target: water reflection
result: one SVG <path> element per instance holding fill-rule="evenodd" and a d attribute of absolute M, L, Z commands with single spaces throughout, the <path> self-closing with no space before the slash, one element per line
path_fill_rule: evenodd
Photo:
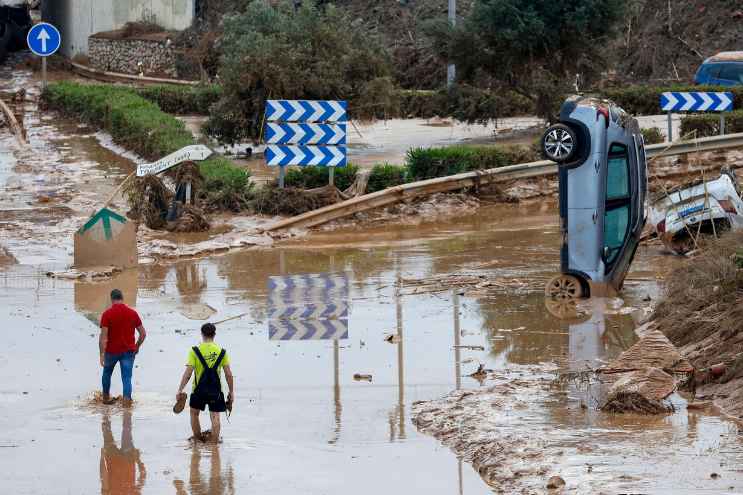
<path fill-rule="evenodd" d="M 111 305 L 110 292 L 115 288 L 121 290 L 124 296 L 124 302 L 131 307 L 136 307 L 138 295 L 138 270 L 136 268 L 127 270 L 109 279 L 99 281 L 77 280 L 74 285 L 74 302 L 76 310 L 98 327 L 100 315 Z"/>
<path fill-rule="evenodd" d="M 195 445 L 192 449 L 188 484 L 180 479 L 174 480 L 173 484 L 176 490 L 176 495 L 235 495 L 234 472 L 230 464 L 223 473 L 222 468 L 220 448 L 218 445 Z M 202 472 L 202 461 L 205 457 L 209 460 L 208 476 L 204 476 Z"/>
<path fill-rule="evenodd" d="M 102 426 L 103 446 L 101 450 L 100 465 L 101 493 L 105 495 L 134 495 L 141 494 L 145 484 L 147 474 L 145 466 L 141 458 L 140 451 L 134 447 L 132 428 L 132 411 L 124 410 L 122 414 L 122 431 L 119 446 L 113 436 L 110 412 L 106 411 L 102 418 Z"/>

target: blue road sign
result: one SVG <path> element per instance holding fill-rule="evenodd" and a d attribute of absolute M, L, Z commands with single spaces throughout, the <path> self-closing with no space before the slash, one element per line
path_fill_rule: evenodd
<path fill-rule="evenodd" d="M 265 136 L 265 141 L 269 144 L 289 144 L 312 145 L 346 145 L 346 124 L 323 124 L 301 123 L 270 123 L 266 125 Z"/>
<path fill-rule="evenodd" d="M 347 122 L 347 101 L 324 101 L 302 100 L 267 100 L 266 105 L 266 121 L 272 122 Z"/>
<path fill-rule="evenodd" d="M 660 104 L 662 111 L 668 112 L 679 111 L 683 112 L 687 111 L 692 112 L 724 112 L 733 110 L 733 94 L 728 92 L 666 92 L 661 95 Z"/>
<path fill-rule="evenodd" d="M 270 340 L 328 340 L 348 338 L 349 294 L 349 281 L 347 275 L 335 273 L 311 274 L 268 277 L 268 303 L 267 316 Z"/>
<path fill-rule="evenodd" d="M 42 22 L 33 26 L 29 31 L 27 37 L 27 43 L 29 48 L 36 56 L 47 57 L 54 54 L 59 48 L 61 44 L 61 35 L 57 28 L 49 23 Z"/>
<path fill-rule="evenodd" d="M 264 151 L 267 166 L 316 166 L 343 167 L 347 165 L 346 146 L 312 146 L 290 145 L 268 145 Z"/>

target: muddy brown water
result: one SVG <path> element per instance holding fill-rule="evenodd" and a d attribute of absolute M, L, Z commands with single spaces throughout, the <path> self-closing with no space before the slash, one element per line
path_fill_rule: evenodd
<path fill-rule="evenodd" d="M 102 283 L 47 279 L 46 270 L 65 267 L 72 241 L 59 237 L 80 221 L 68 214 L 95 207 L 116 181 L 132 170 L 133 162 L 101 147 L 100 138 L 71 123 L 45 117 L 29 106 L 31 150 L 13 152 L 12 136 L 0 135 L 0 248 L 9 247 L 16 258 L 10 266 L 0 257 L 0 322 L 6 333 L 5 352 L 0 353 L 0 479 L 4 491 L 15 493 L 142 493 L 211 494 L 261 492 L 284 494 L 406 493 L 479 494 L 491 492 L 472 468 L 410 423 L 411 403 L 437 398 L 457 389 L 478 389 L 482 385 L 467 376 L 480 365 L 517 374 L 544 363 L 559 363 L 575 370 L 609 360 L 635 341 L 633 318 L 625 308 L 643 308 L 660 293 L 656 278 L 678 262 L 655 245 L 641 247 L 621 300 L 601 300 L 579 319 L 558 321 L 546 309 L 540 293 L 455 295 L 453 291 L 395 297 L 394 281 L 463 272 L 541 281 L 557 271 L 559 237 L 554 203 L 488 206 L 466 217 L 421 224 L 324 231 L 265 250 L 248 250 L 196 261 L 141 266 Z M 510 429 L 527 437 L 536 430 L 569 453 L 555 468 L 576 493 L 736 493 L 743 488 L 738 467 L 743 452 L 735 425 L 712 414 L 685 412 L 683 398 L 673 397 L 679 412 L 664 417 L 608 416 L 594 410 L 604 390 L 570 383 L 552 388 L 547 398 L 523 398 L 531 406 L 506 418 Z M 199 322 L 184 317 L 186 307 L 205 303 L 217 310 L 214 321 L 247 312 L 250 316 L 220 325 L 218 340 L 231 352 L 238 385 L 235 414 L 223 426 L 224 443 L 218 447 L 191 448 L 187 418 L 169 412 L 188 348 L 197 342 Z M 270 341 L 266 316 L 269 275 L 346 272 L 352 282 L 348 339 L 336 341 Z M 134 370 L 136 406 L 131 412 L 90 402 L 101 378 L 97 358 L 97 321 L 114 286 L 141 312 L 150 335 Z M 5 89 L 27 84 L 32 74 L 13 70 L 0 84 Z M 400 343 L 385 343 L 385 335 L 400 333 Z M 372 382 L 353 380 L 356 373 L 372 375 Z M 120 393 L 119 372 L 115 372 L 114 393 Z"/>
<path fill-rule="evenodd" d="M 487 206 L 469 217 L 416 226 L 326 232 L 270 250 L 250 250 L 198 261 L 144 266 L 102 283 L 48 280 L 36 266 L 21 264 L 0 271 L 0 292 L 7 351 L 0 355 L 0 409 L 0 456 L 2 485 L 15 493 L 177 493 L 210 494 L 255 492 L 324 494 L 421 493 L 481 494 L 491 492 L 469 465 L 461 462 L 436 440 L 417 432 L 409 418 L 411 402 L 438 398 L 455 389 L 481 387 L 469 374 L 481 363 L 494 370 L 519 370 L 520 366 L 548 362 L 597 363 L 616 355 L 635 341 L 632 318 L 615 299 L 576 322 L 559 321 L 546 311 L 541 294 L 487 294 L 454 298 L 453 292 L 395 297 L 396 277 L 417 278 L 472 270 L 501 277 L 545 278 L 557 269 L 558 230 L 554 213 L 539 206 Z M 558 468 L 571 487 L 597 478 L 610 494 L 626 488 L 634 493 L 720 493 L 729 486 L 743 487 L 735 469 L 740 450 L 736 427 L 714 415 L 687 414 L 679 397 L 679 413 L 661 418 L 611 417 L 579 406 L 591 397 L 571 384 L 555 388 L 549 398 L 508 419 L 513 429 L 529 432 L 539 424 L 568 449 L 581 447 Z M 214 320 L 248 312 L 249 317 L 220 325 L 218 339 L 230 351 L 237 380 L 236 412 L 223 427 L 224 442 L 218 449 L 190 447 L 187 416 L 174 416 L 170 409 L 187 350 L 197 339 L 198 322 L 181 315 L 183 305 L 205 303 L 217 309 Z M 349 337 L 338 341 L 270 341 L 266 313 L 269 275 L 346 271 L 351 281 Z M 111 287 L 119 287 L 140 312 L 150 335 L 135 369 L 135 407 L 131 412 L 91 405 L 90 398 L 98 386 L 96 323 Z M 651 281 L 669 259 L 656 247 L 642 248 L 624 294 L 625 306 L 642 307 L 646 294 L 656 298 L 659 286 Z M 400 343 L 385 343 L 384 335 L 401 333 Z M 354 381 L 355 373 L 372 374 L 372 382 Z M 587 463 L 594 463 L 593 475 L 585 473 Z M 116 371 L 113 392 L 121 391 Z M 719 480 L 709 480 L 712 471 L 723 475 Z"/>

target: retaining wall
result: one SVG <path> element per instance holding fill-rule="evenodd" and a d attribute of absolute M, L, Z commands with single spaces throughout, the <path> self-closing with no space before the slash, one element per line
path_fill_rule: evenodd
<path fill-rule="evenodd" d="M 128 74 L 165 77 L 177 78 L 176 59 L 170 40 L 166 37 L 116 39 L 98 35 L 93 35 L 88 42 L 88 54 L 90 66 L 98 70 Z"/>

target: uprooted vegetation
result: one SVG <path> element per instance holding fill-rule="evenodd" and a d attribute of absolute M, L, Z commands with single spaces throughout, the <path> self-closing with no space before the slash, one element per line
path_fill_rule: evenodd
<path fill-rule="evenodd" d="M 718 240 L 710 242 L 703 246 L 698 254 L 670 274 L 666 281 L 666 294 L 655 309 L 654 320 L 657 325 L 691 362 L 698 371 L 695 375 L 693 385 L 699 395 L 715 395 L 719 404 L 728 412 L 739 417 L 743 416 L 743 334 L 740 330 L 743 319 L 743 233 L 731 231 Z M 723 364 L 724 373 L 717 378 L 707 370 L 718 364 Z"/>

